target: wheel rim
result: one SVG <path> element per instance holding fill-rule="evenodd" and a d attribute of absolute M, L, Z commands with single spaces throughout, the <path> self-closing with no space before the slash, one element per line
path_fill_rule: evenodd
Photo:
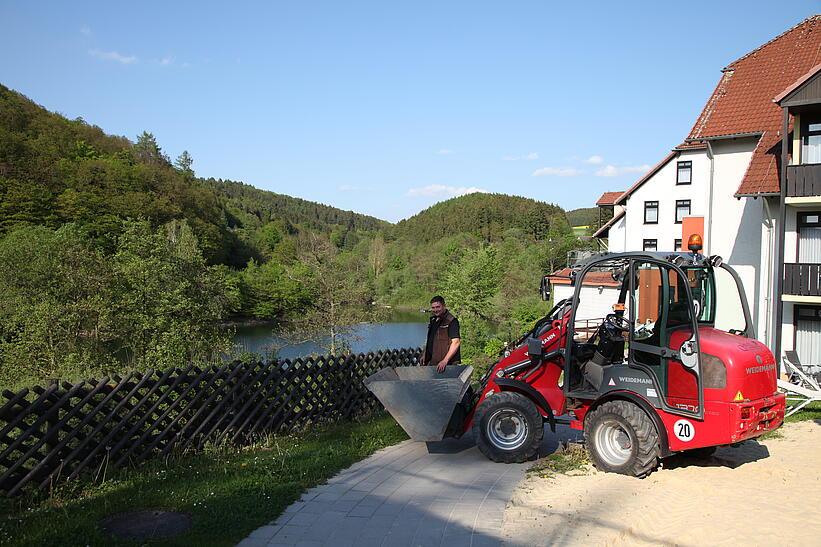
<path fill-rule="evenodd" d="M 486 430 L 488 439 L 497 447 L 504 450 L 514 450 L 522 446 L 526 441 L 528 434 L 528 426 L 526 418 L 522 413 L 514 409 L 499 409 L 494 412 L 488 420 Z"/>
<path fill-rule="evenodd" d="M 633 446 L 630 436 L 626 429 L 617 420 L 609 420 L 600 424 L 595 433 L 595 441 L 599 454 L 606 463 L 612 466 L 619 466 L 625 464 L 629 459 L 631 455 Z"/>

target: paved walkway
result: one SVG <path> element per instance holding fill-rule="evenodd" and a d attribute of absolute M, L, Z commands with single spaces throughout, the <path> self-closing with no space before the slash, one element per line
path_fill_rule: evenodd
<path fill-rule="evenodd" d="M 499 464 L 490 461 L 478 451 L 468 434 L 464 439 L 430 443 L 407 441 L 380 451 L 340 473 L 325 484 L 309 490 L 274 522 L 258 529 L 239 544 L 244 547 L 269 545 L 310 546 L 332 545 L 383 546 L 468 546 L 479 547 L 501 545 L 504 510 L 516 487 L 522 479 L 528 464 Z M 555 450 L 558 440 L 547 428 L 541 454 L 547 454 Z"/>

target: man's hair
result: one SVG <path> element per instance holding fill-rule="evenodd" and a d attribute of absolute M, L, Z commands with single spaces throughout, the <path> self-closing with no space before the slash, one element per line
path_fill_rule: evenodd
<path fill-rule="evenodd" d="M 431 304 L 435 303 L 439 303 L 444 306 L 445 304 L 445 300 L 442 296 L 438 295 L 435 295 L 430 301 Z"/>

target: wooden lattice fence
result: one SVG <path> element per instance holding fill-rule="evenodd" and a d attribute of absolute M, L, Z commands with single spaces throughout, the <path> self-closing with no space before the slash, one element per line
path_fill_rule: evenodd
<path fill-rule="evenodd" d="M 84 471 L 98 477 L 102 469 L 109 470 L 176 450 L 199 449 L 207 442 L 245 442 L 261 434 L 290 430 L 310 424 L 366 415 L 381 406 L 363 385 L 364 378 L 386 366 L 417 366 L 421 349 L 416 348 L 345 356 L 248 363 L 234 363 L 202 369 L 193 366 L 110 377 L 73 384 L 65 382 L 1 394 L 5 401 L 0 408 L 0 491 L 15 496 L 26 484 L 46 488 L 60 480 L 76 479 Z"/>

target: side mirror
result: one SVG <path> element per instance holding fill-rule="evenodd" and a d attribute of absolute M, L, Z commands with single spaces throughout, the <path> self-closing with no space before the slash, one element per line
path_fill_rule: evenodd
<path fill-rule="evenodd" d="M 551 296 L 550 283 L 546 276 L 542 278 L 540 289 L 540 296 L 543 301 L 549 301 Z"/>
<path fill-rule="evenodd" d="M 698 353 L 695 341 L 692 338 L 683 343 L 679 351 L 680 360 L 684 366 L 697 372 L 698 358 Z"/>

